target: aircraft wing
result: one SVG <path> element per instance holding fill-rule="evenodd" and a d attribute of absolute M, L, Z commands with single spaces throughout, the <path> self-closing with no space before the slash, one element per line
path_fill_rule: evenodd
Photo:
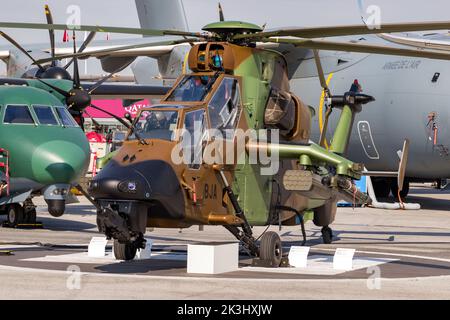
<path fill-rule="evenodd" d="M 381 38 L 385 40 L 393 43 L 411 46 L 416 48 L 431 49 L 437 50 L 450 51 L 450 39 L 447 40 L 445 37 L 446 34 L 441 34 L 442 37 L 439 39 L 431 39 L 421 35 L 415 35 L 411 36 L 405 35 L 398 35 L 386 34 L 384 33 L 377 35 Z"/>

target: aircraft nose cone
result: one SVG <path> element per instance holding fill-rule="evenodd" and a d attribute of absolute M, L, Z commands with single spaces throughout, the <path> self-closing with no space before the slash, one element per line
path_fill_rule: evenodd
<path fill-rule="evenodd" d="M 32 169 L 35 176 L 38 180 L 46 184 L 63 183 L 70 183 L 77 180 L 86 171 L 89 161 L 89 150 L 84 150 L 81 146 L 71 142 L 57 140 L 53 141 L 47 142 L 38 147 L 33 154 L 32 161 Z"/>

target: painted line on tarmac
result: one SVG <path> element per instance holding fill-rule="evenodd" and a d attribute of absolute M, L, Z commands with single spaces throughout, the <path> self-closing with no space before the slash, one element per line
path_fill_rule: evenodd
<path fill-rule="evenodd" d="M 450 263 L 450 259 L 441 258 L 435 257 L 423 256 L 406 254 L 394 253 L 379 252 L 373 251 L 368 251 L 360 250 L 356 249 L 356 253 L 373 254 L 380 255 L 393 256 L 418 259 L 426 260 L 430 260 Z M 318 250 L 325 251 L 334 251 L 337 249 L 316 248 L 313 247 L 310 249 L 320 251 Z"/>

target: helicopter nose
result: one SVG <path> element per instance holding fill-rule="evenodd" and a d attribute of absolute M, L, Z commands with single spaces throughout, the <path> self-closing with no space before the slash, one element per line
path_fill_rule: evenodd
<path fill-rule="evenodd" d="M 152 215 L 160 215 L 164 216 L 163 211 L 172 218 L 179 218 L 184 216 L 184 199 L 182 190 L 178 179 L 172 167 L 167 162 L 160 160 L 147 160 L 136 163 L 128 163 L 124 166 L 112 159 L 108 163 L 92 180 L 88 189 L 91 196 L 96 199 L 112 199 L 124 201 L 140 201 L 148 203 L 153 203 L 154 208 Z"/>
<path fill-rule="evenodd" d="M 89 150 L 79 145 L 72 142 L 58 140 L 54 140 L 40 145 L 34 152 L 32 158 L 32 169 L 37 180 L 46 184 L 65 183 L 70 183 L 75 181 L 86 171 L 89 160 Z"/>

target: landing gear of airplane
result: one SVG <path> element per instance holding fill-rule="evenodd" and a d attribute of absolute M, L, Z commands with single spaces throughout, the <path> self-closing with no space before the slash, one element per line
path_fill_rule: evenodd
<path fill-rule="evenodd" d="M 325 226 L 321 229 L 322 237 L 324 244 L 331 244 L 332 242 L 333 234 L 332 230 L 329 226 Z"/>
<path fill-rule="evenodd" d="M 377 198 L 388 198 L 391 191 L 391 185 L 390 181 L 384 178 L 372 178 L 372 182 L 375 194 Z"/>
<path fill-rule="evenodd" d="M 36 207 L 33 203 L 31 199 L 24 200 L 23 206 L 18 203 L 8 204 L 5 209 L 7 216 L 7 220 L 5 226 L 14 228 L 19 227 L 42 227 L 42 224 L 36 222 Z"/>
<path fill-rule="evenodd" d="M 7 222 L 9 227 L 16 227 L 21 224 L 25 223 L 25 215 L 23 207 L 19 204 L 16 203 L 14 204 L 7 205 L 6 209 L 7 217 Z"/>
<path fill-rule="evenodd" d="M 400 197 L 402 198 L 406 198 L 409 192 L 410 183 L 408 179 L 406 178 L 404 181 L 402 190 L 400 193 Z M 390 186 L 391 192 L 394 198 L 397 198 L 398 196 L 398 185 L 396 179 L 391 179 L 391 184 Z"/>

